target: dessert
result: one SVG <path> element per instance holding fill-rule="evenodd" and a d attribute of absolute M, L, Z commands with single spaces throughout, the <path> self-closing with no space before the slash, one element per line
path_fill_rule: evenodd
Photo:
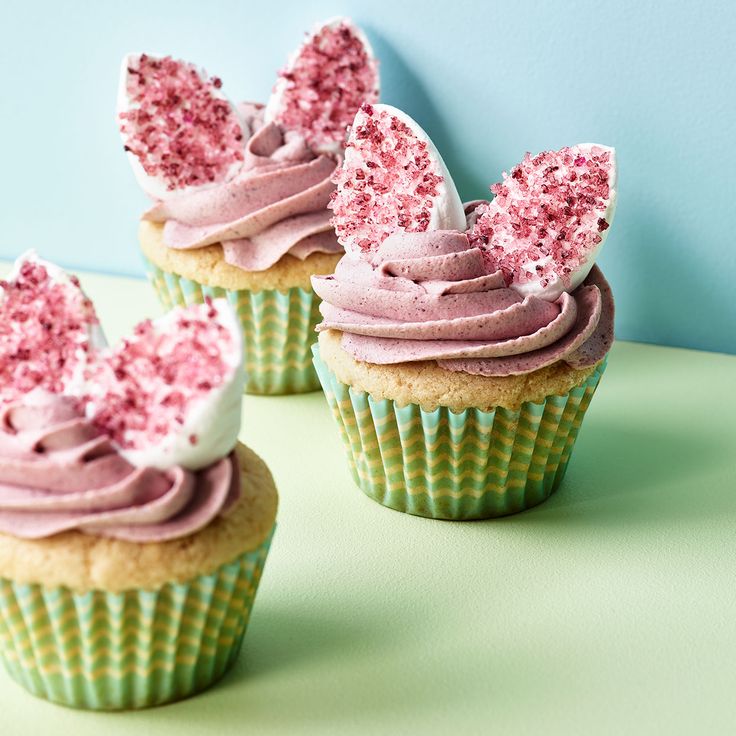
<path fill-rule="evenodd" d="M 363 105 L 353 125 L 332 204 L 336 234 L 347 252 L 332 275 L 313 277 L 313 286 L 323 305 L 315 363 L 347 449 L 356 483 L 371 497 L 392 508 L 434 518 L 465 519 L 498 516 L 528 508 L 546 499 L 562 481 L 582 419 L 602 374 L 613 339 L 614 306 L 611 290 L 594 261 L 612 222 L 616 196 L 616 170 L 614 149 L 589 143 L 526 157 L 491 188 L 494 199 L 462 204 L 445 166 L 424 132 L 402 112 L 385 105 Z"/>
<path fill-rule="evenodd" d="M 237 317 L 224 299 L 175 309 L 156 322 L 146 321 L 117 346 L 107 347 L 93 306 L 75 278 L 28 253 L 0 286 L 0 539 L 0 656 L 12 677 L 35 694 L 68 706 L 95 709 L 125 709 L 152 706 L 189 696 L 215 683 L 237 657 L 272 536 L 278 495 L 266 465 L 238 440 L 243 377 L 242 340 Z"/>
<path fill-rule="evenodd" d="M 154 287 L 166 307 L 202 301 L 205 297 L 226 297 L 236 309 L 243 325 L 247 392 L 265 394 L 289 393 L 313 390 L 320 386 L 309 358 L 319 306 L 310 284 L 311 274 L 330 272 L 343 253 L 331 226 L 327 205 L 334 188 L 331 178 L 342 157 L 348 127 L 361 103 L 378 98 L 378 67 L 366 38 L 347 18 L 335 18 L 317 27 L 294 53 L 280 75 L 268 104 L 234 104 L 225 96 L 223 82 L 187 62 L 144 54 L 129 54 L 123 61 L 118 100 L 118 120 L 124 147 L 140 185 L 153 202 L 142 218 L 138 235 Z"/>

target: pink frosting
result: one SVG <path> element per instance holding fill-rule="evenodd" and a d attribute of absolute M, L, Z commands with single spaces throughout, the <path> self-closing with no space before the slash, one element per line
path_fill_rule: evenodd
<path fill-rule="evenodd" d="M 314 290 L 322 300 L 323 321 L 317 330 L 335 329 L 343 332 L 342 347 L 357 360 L 375 364 L 388 364 L 432 360 L 448 370 L 492 376 L 502 376 L 528 373 L 561 360 L 580 368 L 594 364 L 604 357 L 612 345 L 614 308 L 610 287 L 596 266 L 583 284 L 571 293 L 564 293 L 553 303 L 534 296 L 524 297 L 506 285 L 501 271 L 489 265 L 479 248 L 471 246 L 466 234 L 455 231 L 409 233 L 398 231 L 386 239 L 369 262 L 363 255 L 347 254 L 339 263 L 333 276 L 312 277 Z"/>
<path fill-rule="evenodd" d="M 38 390 L 0 408 L 0 531 L 21 538 L 42 538 L 69 530 L 139 542 L 159 542 L 189 535 L 204 527 L 236 501 L 240 493 L 238 462 L 234 453 L 195 473 L 177 466 L 167 471 L 133 467 L 115 451 L 108 438 L 87 420 L 75 399 Z"/>
<path fill-rule="evenodd" d="M 166 246 L 177 249 L 191 249 L 222 242 L 226 262 L 247 271 L 259 271 L 267 269 L 288 253 L 302 260 L 314 252 L 338 253 L 342 251 L 332 229 L 327 204 L 335 187 L 331 178 L 339 161 L 328 155 L 316 155 L 300 135 L 284 130 L 275 123 L 264 124 L 262 106 L 245 103 L 239 108 L 251 136 L 247 143 L 243 168 L 234 179 L 202 189 L 184 193 L 157 203 L 143 215 L 145 220 L 164 222 L 163 241 Z"/>

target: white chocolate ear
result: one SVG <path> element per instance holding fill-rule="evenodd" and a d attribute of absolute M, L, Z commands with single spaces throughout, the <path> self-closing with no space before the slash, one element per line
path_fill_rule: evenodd
<path fill-rule="evenodd" d="M 117 118 L 124 145 L 134 172 L 143 190 L 154 199 L 163 200 L 182 193 L 215 185 L 232 178 L 242 169 L 246 139 L 244 125 L 236 109 L 221 91 L 221 81 L 216 77 L 208 78 L 204 71 L 187 62 L 144 54 L 128 54 L 122 61 L 117 104 Z"/>
<path fill-rule="evenodd" d="M 379 82 L 378 65 L 369 42 L 361 30 L 347 18 L 335 17 L 317 25 L 297 50 L 290 55 L 285 69 L 281 71 L 264 113 L 265 122 L 275 121 L 284 128 L 301 134 L 314 150 L 337 153 L 342 150 L 347 136 L 347 130 L 361 104 L 377 102 L 379 95 Z"/>
<path fill-rule="evenodd" d="M 97 362 L 88 385 L 86 414 L 109 435 L 123 457 L 135 466 L 165 469 L 179 465 L 192 470 L 198 470 L 227 455 L 235 446 L 240 428 L 241 405 L 244 380 L 242 338 L 239 320 L 230 304 L 222 298 L 208 303 L 176 308 L 154 322 L 146 321 L 136 327 L 134 333 Z"/>
<path fill-rule="evenodd" d="M 76 277 L 69 275 L 60 268 L 39 258 L 35 252 L 30 250 L 18 258 L 6 279 L 0 283 L 0 403 L 11 401 L 36 389 L 79 396 L 83 393 L 86 369 L 97 352 L 107 344 L 93 306 L 82 290 Z"/>
<path fill-rule="evenodd" d="M 532 156 L 528 154 L 509 174 L 504 173 L 503 182 L 490 187 L 496 198 L 478 206 L 470 219 L 473 223 L 469 233 L 470 241 L 484 250 L 492 262 L 502 269 L 510 286 L 523 295 L 535 295 L 552 302 L 564 292 L 572 292 L 587 277 L 605 240 L 615 212 L 617 174 L 615 149 L 597 144 L 580 144 Z"/>
<path fill-rule="evenodd" d="M 352 125 L 343 163 L 337 175 L 337 190 L 330 205 L 334 213 L 332 221 L 340 242 L 348 252 L 374 253 L 386 238 L 395 231 L 418 232 L 430 230 L 466 230 L 466 219 L 464 209 L 454 183 L 441 156 L 423 129 L 405 113 L 391 106 L 366 104 L 361 107 Z"/>

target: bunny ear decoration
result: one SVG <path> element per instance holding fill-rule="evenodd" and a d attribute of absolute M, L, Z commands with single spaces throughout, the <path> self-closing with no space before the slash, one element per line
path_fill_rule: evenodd
<path fill-rule="evenodd" d="M 495 196 L 491 202 L 480 203 L 469 219 L 473 223 L 469 233 L 470 241 L 484 250 L 490 260 L 503 271 L 509 285 L 523 295 L 535 295 L 552 302 L 564 291 L 570 292 L 583 282 L 593 266 L 613 219 L 616 199 L 616 162 L 615 149 L 595 144 L 581 144 L 532 156 L 528 154 L 509 174 L 504 173 L 503 182 L 490 187 Z"/>
<path fill-rule="evenodd" d="M 174 309 L 155 322 L 148 320 L 137 325 L 132 336 L 123 340 L 113 349 L 107 348 L 93 305 L 80 289 L 78 280 L 52 264 L 42 261 L 32 251 L 19 258 L 8 279 L 0 282 L 0 404 L 13 402 L 38 390 L 70 396 L 84 406 L 87 417 L 113 441 L 122 456 L 135 466 L 165 469 L 179 465 L 196 471 L 226 456 L 234 448 L 240 428 L 240 412 L 244 379 L 241 325 L 231 305 L 224 299 Z"/>
<path fill-rule="evenodd" d="M 141 187 L 150 197 L 163 200 L 184 192 L 203 188 L 232 179 L 242 169 L 246 137 L 243 124 L 235 108 L 221 91 L 222 83 L 217 77 L 208 78 L 204 72 L 188 62 L 143 54 L 130 54 L 123 59 L 118 94 L 118 121 L 125 148 Z"/>
<path fill-rule="evenodd" d="M 285 69 L 281 72 L 265 111 L 265 122 L 274 121 L 287 130 L 295 131 L 304 137 L 314 150 L 322 152 L 340 152 L 345 142 L 348 128 L 361 104 L 377 102 L 379 94 L 379 82 L 378 65 L 370 45 L 363 33 L 347 18 L 337 17 L 318 25 L 302 44 L 290 57 Z"/>
<path fill-rule="evenodd" d="M 337 189 L 330 205 L 334 213 L 332 220 L 338 239 L 348 252 L 369 254 L 376 251 L 387 237 L 396 231 L 419 232 L 430 230 L 466 230 L 466 219 L 463 206 L 453 181 L 438 151 L 422 128 L 406 114 L 392 106 L 364 104 L 356 116 L 350 132 L 343 164 L 336 174 Z"/>
<path fill-rule="evenodd" d="M 80 288 L 79 281 L 55 266 L 40 259 L 32 250 L 18 258 L 7 279 L 0 282 L 0 403 L 12 401 L 38 388 L 54 393 L 67 393 L 76 395 L 82 390 L 85 370 L 96 352 L 106 345 L 93 305 Z"/>
<path fill-rule="evenodd" d="M 86 413 L 111 439 L 123 457 L 136 466 L 164 469 L 179 465 L 191 470 L 198 470 L 227 455 L 235 446 L 240 428 L 240 415 L 244 378 L 241 328 L 233 309 L 225 299 L 218 299 L 204 304 L 175 308 L 158 320 L 141 322 L 135 329 L 133 336 L 125 339 L 96 363 L 89 376 Z"/>

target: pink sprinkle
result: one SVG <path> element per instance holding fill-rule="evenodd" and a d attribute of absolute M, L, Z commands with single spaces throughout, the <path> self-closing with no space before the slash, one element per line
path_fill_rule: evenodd
<path fill-rule="evenodd" d="M 489 187 L 496 198 L 491 202 L 483 203 L 476 209 L 477 219 L 469 234 L 472 243 L 482 248 L 489 261 L 502 269 L 508 283 L 522 284 L 534 277 L 546 284 L 557 277 L 569 280 L 569 275 L 587 260 L 588 255 L 602 240 L 600 233 L 609 227 L 604 217 L 610 198 L 609 181 L 613 166 L 610 151 L 594 146 L 584 157 L 577 147 L 567 147 L 558 151 L 544 152 L 533 157 L 528 152 L 521 163 L 508 175 L 504 172 L 503 181 Z M 535 275 L 528 272 L 528 263 L 543 259 L 544 263 L 535 266 Z"/>
<path fill-rule="evenodd" d="M 431 211 L 443 177 L 436 163 L 432 160 L 426 142 L 419 140 L 405 123 L 385 110 L 377 110 L 369 103 L 361 107 L 362 116 L 356 119 L 347 147 L 356 155 L 347 156 L 342 165 L 336 172 L 333 179 L 337 186 L 330 205 L 334 213 L 331 222 L 341 243 L 348 249 L 372 252 L 376 250 L 387 236 L 399 229 L 409 232 L 422 232 L 427 230 L 431 217 Z"/>
<path fill-rule="evenodd" d="M 127 91 L 132 109 L 119 115 L 126 150 L 136 155 L 147 175 L 163 178 L 169 190 L 224 180 L 234 164 L 244 160 L 244 141 L 240 123 L 230 103 L 214 93 L 223 85 L 219 78 L 205 79 L 194 65 L 167 57 L 158 59 L 142 54 L 137 65 L 128 68 Z"/>
<path fill-rule="evenodd" d="M 42 264 L 27 261 L 22 264 L 17 278 L 13 282 L 0 281 L 0 398 L 0 402 L 12 401 L 38 387 L 54 393 L 62 393 L 68 380 L 84 361 L 90 350 L 89 329 L 98 322 L 93 306 L 78 287 L 78 280 L 72 276 L 72 285 L 54 282 Z"/>
<path fill-rule="evenodd" d="M 183 423 L 192 404 L 200 400 L 230 377 L 233 370 L 223 358 L 233 347 L 232 336 L 228 329 L 210 316 L 212 305 L 202 304 L 181 309 L 175 324 L 165 332 L 159 332 L 151 321 L 147 320 L 136 326 L 133 337 L 126 340 L 105 360 L 98 363 L 90 372 L 91 381 L 105 389 L 104 396 L 89 397 L 95 407 L 93 422 L 122 448 L 138 448 L 155 444 Z M 196 444 L 198 437 L 193 434 L 188 437 L 191 444 Z"/>
<path fill-rule="evenodd" d="M 376 62 L 370 58 L 360 38 L 348 23 L 343 22 L 335 27 L 324 27 L 303 46 L 290 69 L 281 71 L 280 75 L 286 82 L 282 104 L 276 120 L 285 128 L 301 133 L 310 145 L 318 147 L 326 143 L 344 143 L 347 129 L 363 101 L 374 102 L 378 99 L 378 74 Z"/>

